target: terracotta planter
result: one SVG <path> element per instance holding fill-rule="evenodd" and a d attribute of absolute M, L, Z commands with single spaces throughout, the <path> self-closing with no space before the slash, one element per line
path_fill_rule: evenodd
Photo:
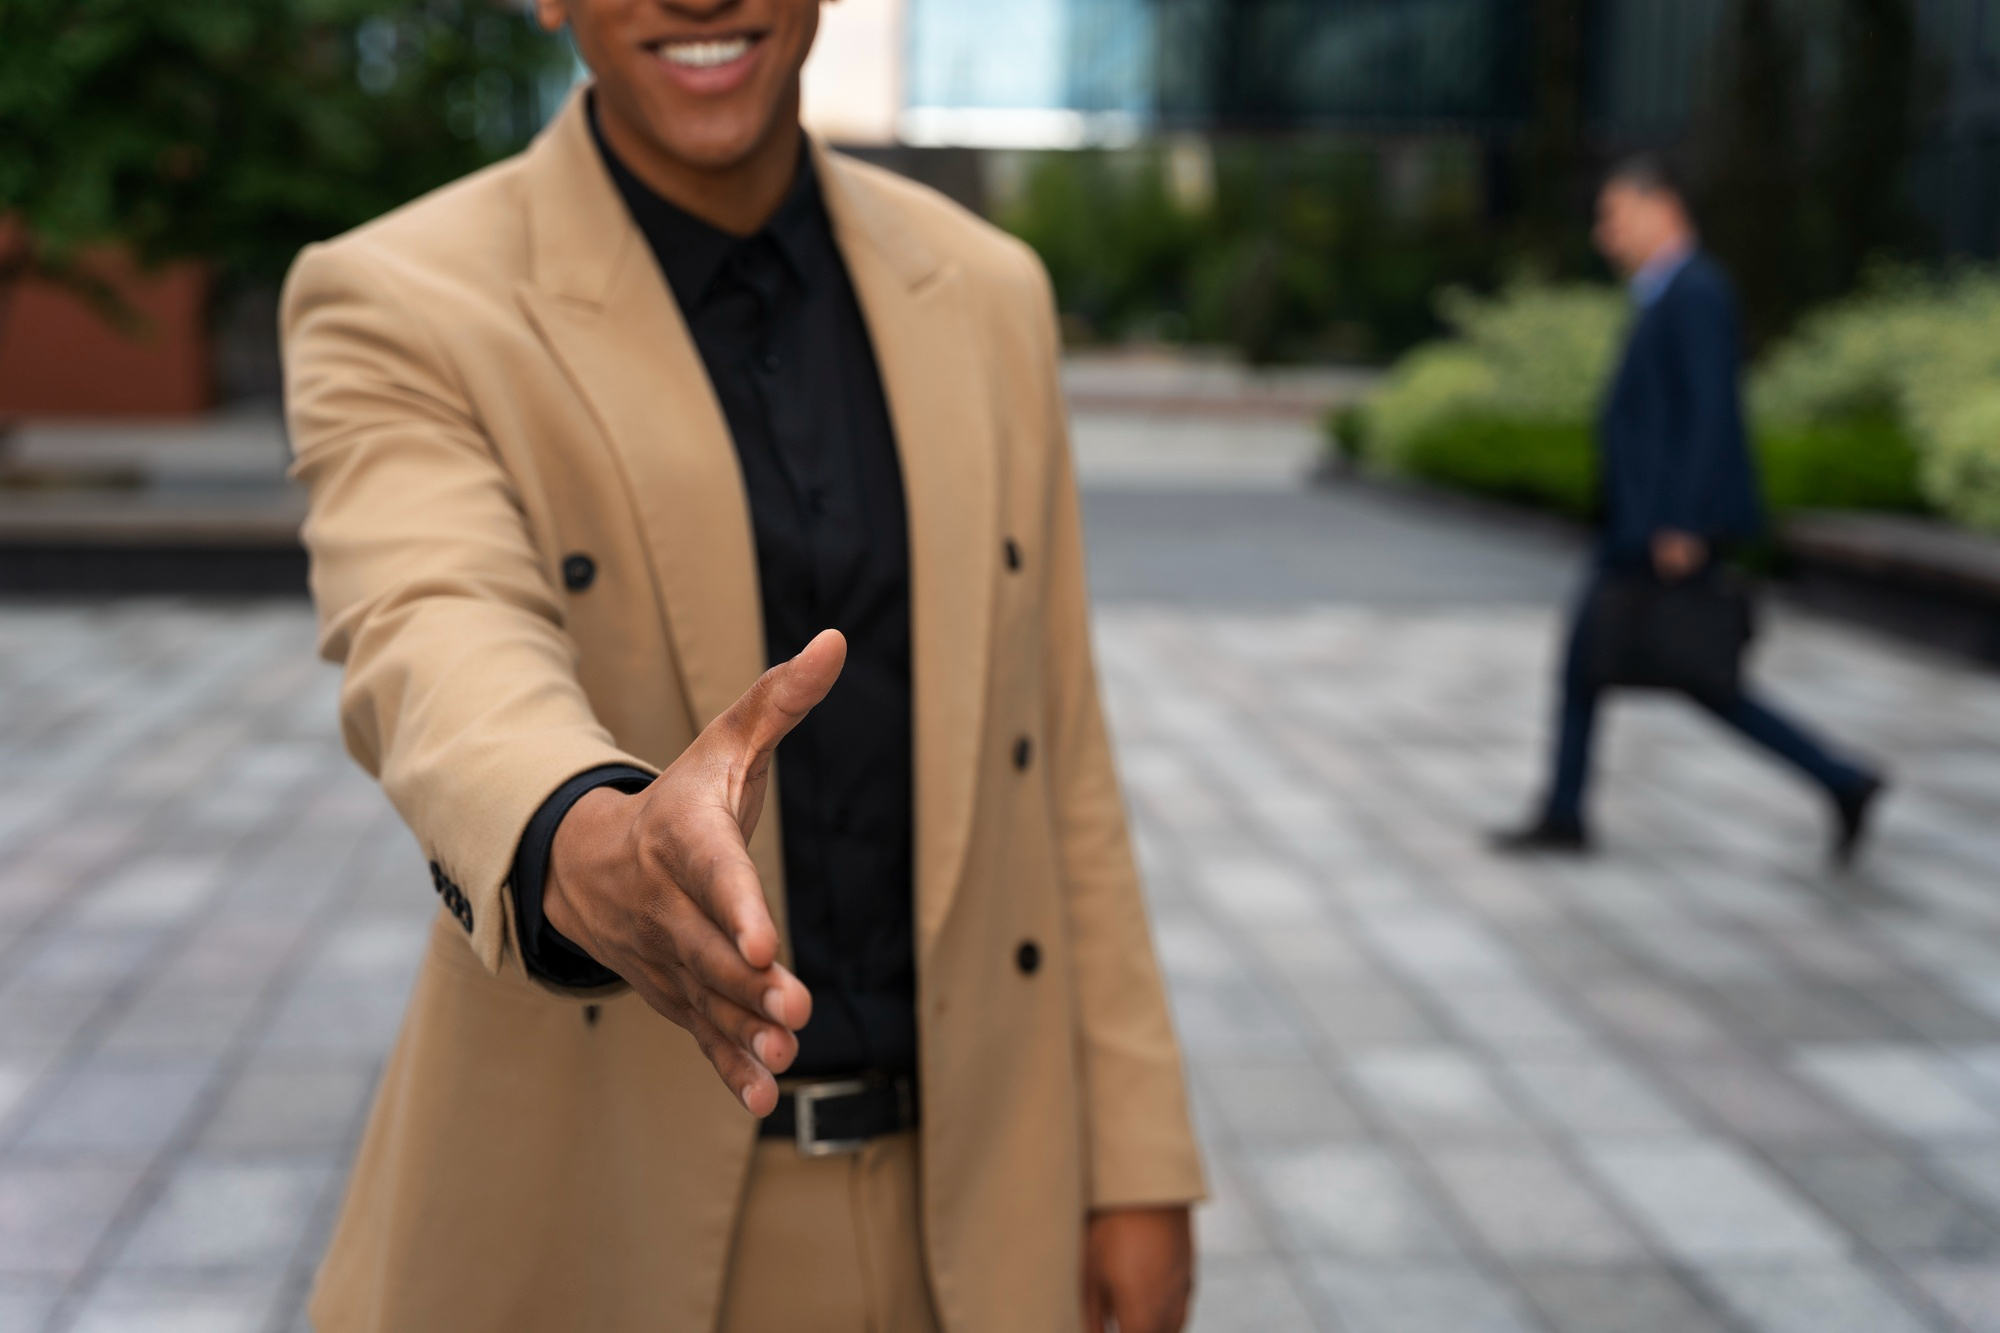
<path fill-rule="evenodd" d="M 197 415 L 213 405 L 213 351 L 207 325 L 209 275 L 203 264 L 183 263 L 144 273 L 122 255 L 100 256 L 97 269 L 144 318 L 143 330 L 131 334 L 104 320 L 87 302 L 44 280 L 27 279 L 0 301 L 0 416 L 164 417 Z"/>

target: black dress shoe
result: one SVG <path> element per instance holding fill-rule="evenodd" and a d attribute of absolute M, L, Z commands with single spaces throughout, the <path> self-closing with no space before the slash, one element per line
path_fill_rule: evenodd
<path fill-rule="evenodd" d="M 1884 789 L 1884 780 L 1871 776 L 1860 786 L 1835 798 L 1838 823 L 1832 854 L 1834 864 L 1844 867 L 1852 864 L 1865 833 L 1868 817 L 1876 800 Z"/>
<path fill-rule="evenodd" d="M 1590 840 L 1581 824 L 1544 819 L 1522 828 L 1497 832 L 1490 836 L 1489 844 L 1495 851 L 1511 854 L 1534 854 L 1547 853 L 1582 854 L 1591 851 Z"/>

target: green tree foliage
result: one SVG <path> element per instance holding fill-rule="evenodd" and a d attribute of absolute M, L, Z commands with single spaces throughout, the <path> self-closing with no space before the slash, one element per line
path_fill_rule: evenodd
<path fill-rule="evenodd" d="M 550 89 L 560 87 L 570 60 L 565 43 L 540 32 L 519 6 L 465 0 L 3 0 L 0 13 L 0 215 L 24 224 L 32 246 L 15 251 L 15 265 L 89 284 L 78 258 L 104 243 L 122 245 L 146 262 L 201 256 L 237 278 L 266 282 L 280 275 L 301 244 L 339 232 L 520 146 L 538 123 Z"/>
<path fill-rule="evenodd" d="M 1441 284 L 1479 282 L 1494 266 L 1497 244 L 1480 214 L 1478 157 L 1464 148 L 1443 144 L 1398 164 L 1379 148 L 1333 138 L 1226 139 L 1201 148 L 1210 183 L 1193 199 L 1171 187 L 1169 147 L 1039 154 L 1030 162 L 1018 197 L 999 211 L 999 221 L 1034 246 L 1048 267 L 1074 336 L 1107 340 L 1134 336 L 1230 344 L 1255 363 L 1310 356 L 1370 357 L 1391 354 L 1437 331 L 1432 295 Z"/>
<path fill-rule="evenodd" d="M 1912 252 L 1920 239 L 1908 205 L 1906 176 L 1926 93 L 1919 62 L 1914 0 L 1832 0 L 1810 8 L 1777 0 L 1736 0 L 1715 61 L 1720 76 L 1691 144 L 1706 240 L 1736 277 L 1743 297 L 1750 345 L 1760 351 L 1788 330 L 1803 310 L 1850 291 L 1871 258 Z"/>

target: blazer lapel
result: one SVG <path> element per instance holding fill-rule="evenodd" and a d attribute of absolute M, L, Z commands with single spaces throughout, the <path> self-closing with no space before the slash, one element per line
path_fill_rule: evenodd
<path fill-rule="evenodd" d="M 927 949 L 943 925 L 960 880 L 973 818 L 988 688 L 994 586 L 999 558 L 997 448 L 994 414 L 967 311 L 962 274 L 907 228 L 863 171 L 813 145 L 827 207 L 874 345 L 901 460 L 910 530 L 917 925 L 920 948 Z"/>
<path fill-rule="evenodd" d="M 533 148 L 529 191 L 535 278 L 517 293 L 528 316 L 599 422 L 624 475 L 625 488 L 648 546 L 660 610 L 671 636 L 694 730 L 699 731 L 755 681 L 766 665 L 753 536 L 738 462 L 724 416 L 671 292 L 598 157 L 579 92 Z M 774 798 L 752 845 L 780 928 L 784 913 Z"/>

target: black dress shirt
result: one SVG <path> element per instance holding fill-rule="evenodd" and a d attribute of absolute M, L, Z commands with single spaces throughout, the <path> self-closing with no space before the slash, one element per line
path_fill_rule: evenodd
<path fill-rule="evenodd" d="M 787 661 L 824 627 L 840 628 L 849 642 L 845 669 L 829 695 L 779 746 L 777 767 L 790 934 L 796 972 L 814 997 L 793 1072 L 806 1075 L 915 1070 L 911 686 L 907 523 L 899 459 L 872 345 L 826 213 L 810 155 L 802 151 L 796 180 L 774 217 L 754 236 L 736 238 L 682 211 L 639 182 L 597 133 L 600 154 L 679 304 L 727 420 L 741 468 L 754 532 L 768 661 Z M 541 921 L 540 898 L 554 829 L 575 799 L 596 785 L 643 786 L 644 774 L 616 767 L 581 775 L 547 801 L 522 839 L 513 886 L 529 967 L 569 985 L 607 983 L 615 978 Z"/>

